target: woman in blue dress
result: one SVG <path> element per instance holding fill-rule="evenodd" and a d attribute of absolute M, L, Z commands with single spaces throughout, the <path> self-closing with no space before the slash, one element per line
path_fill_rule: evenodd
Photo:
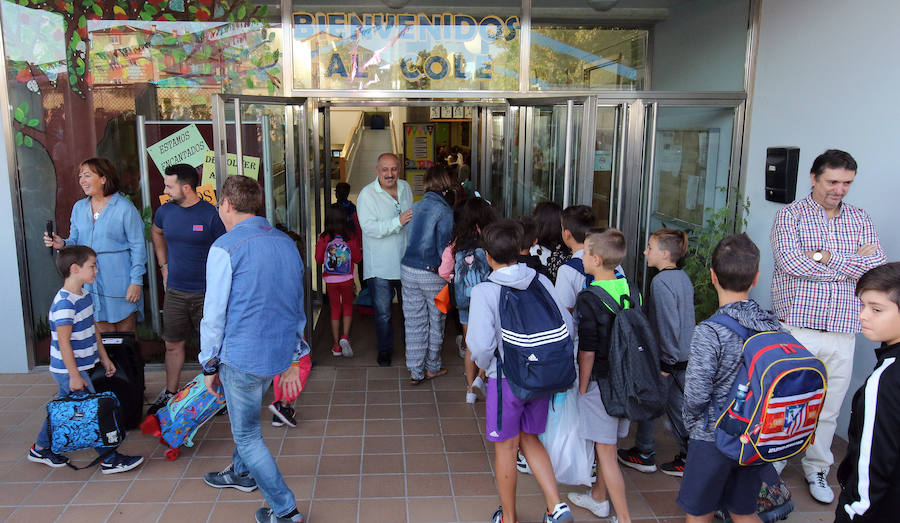
<path fill-rule="evenodd" d="M 146 268 L 146 251 L 144 233 L 144 224 L 136 207 L 118 191 L 119 187 L 118 176 L 111 162 L 105 158 L 90 158 L 80 164 L 78 178 L 86 197 L 74 204 L 70 220 L 70 236 L 65 240 L 54 233 L 51 239 L 45 232 L 44 245 L 60 249 L 66 245 L 76 244 L 89 246 L 98 253 L 97 265 L 99 272 L 94 283 L 86 287 L 92 294 L 97 329 L 102 332 L 115 331 L 135 331 L 136 322 L 143 319 L 142 283 Z"/>

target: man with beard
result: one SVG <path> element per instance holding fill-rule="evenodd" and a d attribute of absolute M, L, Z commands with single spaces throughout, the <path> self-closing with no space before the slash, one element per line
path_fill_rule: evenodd
<path fill-rule="evenodd" d="M 202 315 L 206 285 L 206 263 L 210 245 L 226 231 L 215 206 L 201 199 L 196 191 L 200 176 L 195 168 L 186 164 L 175 164 L 167 167 L 164 174 L 164 192 L 171 199 L 157 210 L 152 228 L 152 240 L 165 291 L 162 334 L 166 347 L 165 361 L 166 385 L 148 411 L 151 415 L 165 405 L 178 389 L 180 381 L 180 374 L 184 363 L 186 340 L 199 330 Z"/>

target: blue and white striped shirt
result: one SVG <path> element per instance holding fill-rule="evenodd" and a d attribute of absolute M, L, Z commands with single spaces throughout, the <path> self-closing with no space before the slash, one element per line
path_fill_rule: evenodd
<path fill-rule="evenodd" d="M 78 371 L 91 369 L 99 360 L 96 342 L 93 311 L 93 301 L 90 293 L 79 295 L 71 293 L 64 289 L 60 289 L 54 299 L 49 312 L 49 321 L 51 332 L 50 365 L 50 373 L 67 373 L 60 350 L 57 329 L 59 325 L 72 325 L 72 331 L 70 341 L 75 358 Z"/>

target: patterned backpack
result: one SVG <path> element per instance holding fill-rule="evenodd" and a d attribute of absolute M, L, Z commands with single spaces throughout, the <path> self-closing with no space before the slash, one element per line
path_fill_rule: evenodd
<path fill-rule="evenodd" d="M 722 453 L 744 465 L 760 465 L 789 458 L 803 451 L 813 439 L 826 394 L 827 384 L 827 371 L 823 362 L 814 356 L 786 331 L 751 332 L 728 315 L 718 314 L 706 320 L 725 326 L 744 339 L 741 364 L 731 390 L 731 401 L 716 422 L 716 446 Z M 738 398 L 738 387 L 747 392 L 742 400 Z"/>
<path fill-rule="evenodd" d="M 347 275 L 352 274 L 351 251 L 349 246 L 340 235 L 336 235 L 326 246 L 325 253 L 325 260 L 322 272 L 332 275 Z"/>
<path fill-rule="evenodd" d="M 84 391 L 73 391 L 68 396 L 50 401 L 46 407 L 48 432 L 51 443 L 51 450 L 58 454 L 90 448 L 103 448 L 107 450 L 85 466 L 77 467 L 70 462 L 65 463 L 71 468 L 77 470 L 91 467 L 107 457 L 124 441 L 126 433 L 121 427 L 118 417 L 119 402 L 113 392 L 88 393 Z"/>
<path fill-rule="evenodd" d="M 482 248 L 462 250 L 456 253 L 454 259 L 454 270 L 453 283 L 456 302 L 456 306 L 461 309 L 469 309 L 472 287 L 486 280 L 491 271 L 485 252 Z"/>
<path fill-rule="evenodd" d="M 166 459 L 176 460 L 180 453 L 179 446 L 193 447 L 193 438 L 201 426 L 218 412 L 225 407 L 225 396 L 217 398 L 207 391 L 204 381 L 204 375 L 200 374 L 173 396 L 166 405 L 155 414 L 147 417 L 141 426 L 143 433 L 159 437 L 161 441 L 170 447 L 165 453 Z M 223 393 L 220 385 L 216 392 Z"/>

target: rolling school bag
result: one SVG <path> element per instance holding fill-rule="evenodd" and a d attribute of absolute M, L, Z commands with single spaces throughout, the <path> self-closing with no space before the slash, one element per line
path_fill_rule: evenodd
<path fill-rule="evenodd" d="M 106 377 L 104 368 L 100 365 L 95 366 L 91 374 L 91 380 L 97 392 L 109 391 L 114 393 L 119 401 L 119 420 L 125 430 L 131 430 L 139 427 L 143 416 L 145 382 L 144 381 L 144 365 L 134 333 L 128 332 L 111 332 L 102 334 L 103 344 L 110 359 L 116 367 L 116 373 L 111 377 Z"/>
<path fill-rule="evenodd" d="M 503 352 L 502 357 L 498 346 L 494 353 L 497 360 L 498 429 L 502 429 L 502 378 L 506 378 L 508 386 L 516 397 L 525 401 L 548 397 L 557 392 L 565 392 L 576 379 L 573 341 L 566 324 L 554 300 L 539 279 L 536 273 L 529 286 L 521 290 L 502 285 L 499 300 L 499 315 Z"/>
<path fill-rule="evenodd" d="M 165 453 L 167 460 L 175 460 L 180 455 L 180 446 L 193 447 L 193 438 L 200 427 L 218 412 L 225 407 L 225 400 L 224 396 L 217 398 L 207 391 L 202 372 L 173 396 L 166 405 L 154 414 L 147 417 L 141 425 L 142 433 L 159 437 L 162 442 L 170 447 Z M 221 384 L 216 391 L 223 394 Z"/>
<path fill-rule="evenodd" d="M 823 362 L 812 354 L 792 336 L 785 331 L 752 332 L 729 316 L 718 314 L 708 320 L 728 328 L 744 339 L 741 364 L 731 390 L 731 401 L 716 422 L 716 446 L 722 453 L 744 465 L 760 465 L 789 458 L 803 451 L 813 439 L 827 390 L 827 371 Z M 745 397 L 739 398 L 739 387 Z"/>
<path fill-rule="evenodd" d="M 90 393 L 83 391 L 73 391 L 68 396 L 50 401 L 46 406 L 48 431 L 51 443 L 51 450 L 58 454 L 92 448 L 105 448 L 109 451 L 99 456 L 91 463 L 84 467 L 76 467 L 70 463 L 66 464 L 77 470 L 93 466 L 113 452 L 125 438 L 125 432 L 119 425 L 118 412 L 119 402 L 113 392 Z"/>

